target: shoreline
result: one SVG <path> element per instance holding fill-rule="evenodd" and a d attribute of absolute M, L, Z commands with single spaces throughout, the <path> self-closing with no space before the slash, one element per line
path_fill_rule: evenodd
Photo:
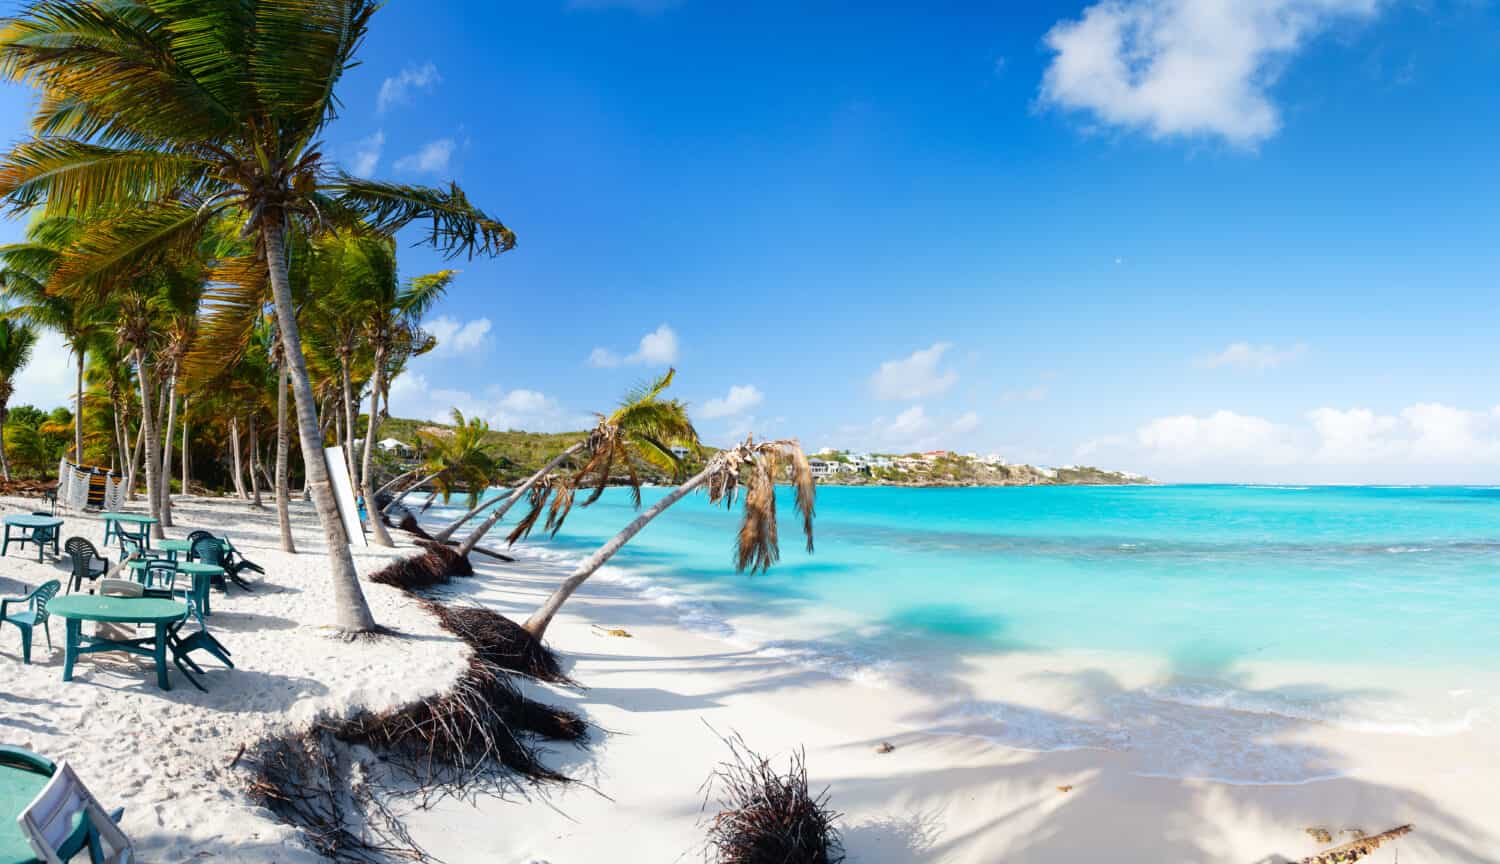
<path fill-rule="evenodd" d="M 596 734 L 585 752 L 553 747 L 553 757 L 592 786 L 538 791 L 522 801 L 449 802 L 407 816 L 414 838 L 447 860 L 545 861 L 551 864 L 604 860 L 627 832 L 641 849 L 631 860 L 693 860 L 702 841 L 699 786 L 726 752 L 716 734 L 742 733 L 752 748 L 777 761 L 805 746 L 812 785 L 830 787 L 831 805 L 842 812 L 850 861 L 1259 861 L 1278 854 L 1295 860 L 1321 850 L 1306 828 L 1381 830 L 1414 821 L 1418 831 L 1400 844 L 1423 860 L 1491 862 L 1500 854 L 1500 840 L 1484 827 L 1498 790 L 1482 770 L 1472 771 L 1472 753 L 1494 752 L 1496 725 L 1484 719 L 1455 734 L 1410 734 L 1345 728 L 1316 720 L 1183 703 L 1172 716 L 1188 733 L 1231 717 L 1246 740 L 1264 736 L 1300 755 L 1320 755 L 1336 771 L 1274 782 L 1175 776 L 1143 770 L 1148 745 L 1133 739 L 1125 748 L 1075 746 L 1026 749 L 996 734 L 995 718 L 958 715 L 951 703 L 893 681 L 877 687 L 858 677 L 842 678 L 753 644 L 755 640 L 694 631 L 648 592 L 649 578 L 618 572 L 589 582 L 555 621 L 548 639 L 586 689 L 578 692 L 538 686 L 541 697 L 578 711 L 608 733 Z M 1063 655 L 1039 652 L 988 664 L 958 656 L 963 681 L 981 680 L 1012 695 L 998 707 L 1011 724 L 1066 724 L 1092 707 L 1073 684 L 1114 687 L 1106 699 L 1137 699 L 1159 671 L 1102 654 Z M 544 560 L 519 547 L 515 565 L 480 562 L 475 580 L 457 580 L 447 593 L 522 618 L 567 568 L 566 554 Z M 1286 667 L 1274 676 L 1258 668 L 1247 683 L 1267 690 L 1275 683 L 1307 681 L 1315 667 Z M 1343 671 L 1351 691 L 1378 679 L 1380 670 Z M 630 639 L 599 635 L 594 626 L 628 630 Z M 504 826 L 503 841 L 469 826 Z M 896 746 L 890 754 L 874 752 L 883 741 Z M 1391 861 L 1386 849 L 1365 860 Z M 1171 754 L 1193 752 L 1194 739 Z M 999 825 L 995 813 L 1014 814 Z"/>
<path fill-rule="evenodd" d="M 1183 749 L 1161 752 L 1134 727 L 1123 741 L 1097 722 L 1104 707 L 1137 704 L 1161 672 L 1143 660 L 1094 652 L 1012 652 L 994 658 L 956 652 L 919 682 L 897 674 L 878 687 L 862 676 L 841 677 L 772 649 L 757 632 L 816 641 L 816 633 L 766 629 L 732 616 L 732 640 L 692 629 L 653 594 L 651 577 L 616 568 L 588 583 L 559 615 L 548 638 L 584 689 L 525 684 L 531 696 L 581 713 L 594 728 L 585 746 L 547 745 L 547 762 L 580 782 L 531 788 L 509 797 L 394 802 L 415 842 L 443 860 L 517 862 L 686 861 L 698 859 L 704 834 L 702 783 L 727 751 L 718 736 L 739 732 L 751 747 L 781 765 L 789 752 L 805 747 L 812 787 L 828 789 L 852 862 L 1264 861 L 1302 858 L 1322 849 L 1306 829 L 1379 831 L 1410 822 L 1418 828 L 1400 847 L 1415 860 L 1494 861 L 1500 845 L 1488 817 L 1500 796 L 1487 765 L 1472 756 L 1500 748 L 1495 724 L 1486 719 L 1455 735 L 1398 735 L 1184 702 L 1146 719 L 1185 734 Z M 0 628 L 0 656 L 6 664 L 4 740 L 71 763 L 106 807 L 125 806 L 124 828 L 144 860 L 318 861 L 293 830 L 247 800 L 240 771 L 227 768 L 241 745 L 332 713 L 399 704 L 443 689 L 466 664 L 467 650 L 405 593 L 363 581 L 378 620 L 397 635 L 345 643 L 328 634 L 320 538 L 310 506 L 292 504 L 299 556 L 278 550 L 274 508 L 256 511 L 236 499 L 181 498 L 175 502 L 178 536 L 199 525 L 227 531 L 247 556 L 268 568 L 253 592 L 217 599 L 210 627 L 234 652 L 237 670 L 209 666 L 204 695 L 174 676 L 174 690 L 159 692 L 141 662 L 82 659 L 74 683 L 61 683 L 62 651 L 47 652 L 40 633 L 31 666 L 20 665 L 14 630 Z M 1337 777 L 1257 785 L 1149 775 L 1153 758 L 1214 755 L 1213 728 L 1227 717 L 1238 740 L 1263 741 L 1321 759 Z M 515 565 L 475 558 L 476 575 L 434 593 L 522 619 L 550 591 L 571 556 L 521 548 Z M 1335 676 L 1349 692 L 1375 686 L 1378 672 L 1309 666 L 1244 669 L 1247 692 Z M 6 595 L 23 582 L 64 577 L 67 565 L 16 555 L 8 557 Z M 361 575 L 417 548 L 398 531 L 396 550 L 355 550 Z M 97 516 L 69 517 L 62 536 L 103 534 Z M 4 513 L 30 511 L 32 501 L 5 498 Z M 1087 747 L 1065 738 L 1101 734 L 1103 746 Z M 604 635 L 593 626 L 627 630 L 631 638 Z M 1391 861 L 1385 848 L 1365 860 Z M 934 693 L 934 679 L 955 689 Z"/>

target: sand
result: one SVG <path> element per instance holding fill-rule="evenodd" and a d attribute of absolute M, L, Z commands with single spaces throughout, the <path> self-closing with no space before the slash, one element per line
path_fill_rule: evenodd
<path fill-rule="evenodd" d="M 804 747 L 813 784 L 828 787 L 852 862 L 1287 861 L 1318 851 L 1308 827 L 1378 831 L 1411 821 L 1418 831 L 1398 845 L 1404 861 L 1500 861 L 1495 812 L 1500 800 L 1500 734 L 1488 719 L 1442 734 L 1402 734 L 1309 722 L 1266 723 L 1255 714 L 1184 708 L 1170 719 L 1191 743 L 1194 731 L 1241 734 L 1248 740 L 1308 748 L 1336 779 L 1283 785 L 1235 785 L 1207 780 L 1144 776 L 1163 756 L 1142 746 L 1044 751 L 1015 747 L 1014 730 L 1086 723 L 1099 705 L 1147 691 L 1163 674 L 1149 659 L 1028 653 L 954 658 L 930 672 L 945 681 L 848 680 L 798 662 L 784 650 L 697 633 L 636 586 L 605 578 L 586 585 L 557 618 L 548 636 L 586 690 L 533 686 L 535 695 L 582 712 L 597 729 L 588 747 L 554 746 L 549 761 L 580 781 L 501 799 L 444 800 L 427 810 L 401 805 L 414 840 L 449 862 L 665 862 L 701 860 L 705 818 L 701 785 L 726 750 L 718 736 L 737 731 L 757 750 L 777 758 Z M 392 705 L 442 689 L 462 669 L 464 650 L 407 597 L 382 586 L 365 584 L 376 618 L 402 635 L 350 644 L 331 638 L 319 541 L 309 505 L 294 505 L 300 556 L 279 553 L 273 510 L 251 511 L 244 502 L 185 498 L 178 502 L 176 537 L 199 525 L 225 533 L 268 572 L 254 593 L 217 598 L 211 627 L 236 654 L 237 670 L 209 669 L 206 695 L 179 681 L 171 692 L 158 691 L 144 661 L 82 659 L 72 684 L 61 683 L 62 647 L 49 654 L 39 633 L 32 667 L 20 665 L 17 630 L 0 628 L 0 740 L 71 761 L 107 806 L 126 806 L 125 828 L 147 860 L 315 861 L 293 832 L 247 801 L 241 771 L 226 768 L 241 744 L 329 713 Z M 445 594 L 522 618 L 552 588 L 566 564 L 533 556 L 509 565 L 476 556 L 477 578 L 457 581 Z M 0 566 L 6 594 L 67 569 L 14 550 Z M 1316 681 L 1327 669 L 1244 669 L 1243 687 L 1253 691 Z M 99 540 L 103 529 L 96 517 L 70 518 L 63 532 Z M 355 553 L 363 574 L 412 548 Z M 1362 689 L 1378 674 L 1339 670 L 1339 686 Z M 30 510 L 30 502 L 5 500 L 0 511 Z M 630 638 L 602 634 L 594 625 L 628 630 Z M 1184 753 L 1211 768 L 1214 755 Z M 1366 861 L 1394 861 L 1384 849 Z"/>

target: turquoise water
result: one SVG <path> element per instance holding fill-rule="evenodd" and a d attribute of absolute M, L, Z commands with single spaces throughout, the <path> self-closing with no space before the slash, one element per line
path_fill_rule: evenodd
<path fill-rule="evenodd" d="M 1185 672 L 1208 672 L 1240 659 L 1372 664 L 1500 664 L 1500 490 L 1483 488 L 1158 486 L 931 489 L 823 487 L 819 490 L 815 554 L 805 553 L 785 489 L 781 504 L 782 561 L 766 575 L 735 574 L 731 555 L 739 512 L 709 507 L 701 495 L 685 499 L 650 525 L 611 562 L 691 595 L 711 597 L 724 614 L 824 606 L 862 621 L 861 648 L 897 640 L 904 650 L 1105 650 L 1158 655 Z M 600 502 L 574 513 L 550 548 L 582 554 L 595 548 L 632 517 L 627 495 L 611 489 Z M 665 490 L 645 490 L 647 505 Z"/>

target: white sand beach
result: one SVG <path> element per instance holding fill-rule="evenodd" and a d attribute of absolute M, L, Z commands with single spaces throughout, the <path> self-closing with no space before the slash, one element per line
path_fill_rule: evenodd
<path fill-rule="evenodd" d="M 587 585 L 555 622 L 549 637 L 585 690 L 535 686 L 538 697 L 581 712 L 596 729 L 586 747 L 553 746 L 549 762 L 580 782 L 503 799 L 443 800 L 427 811 L 400 806 L 415 841 L 449 862 L 699 861 L 705 820 L 701 784 L 727 752 L 717 736 L 737 731 L 758 751 L 777 758 L 805 746 L 812 784 L 828 787 L 852 862 L 1287 861 L 1319 851 L 1307 828 L 1382 830 L 1410 822 L 1418 829 L 1396 847 L 1404 861 L 1478 862 L 1500 860 L 1500 838 L 1491 815 L 1500 799 L 1494 758 L 1500 739 L 1490 721 L 1451 735 L 1386 734 L 1308 722 L 1275 726 L 1276 741 L 1320 749 L 1337 779 L 1291 785 L 1246 785 L 1142 776 L 1145 756 L 1131 747 L 1040 752 L 1004 746 L 992 715 L 976 719 L 893 681 L 880 686 L 833 677 L 778 654 L 693 633 L 636 589 L 605 579 Z M 269 862 L 317 860 L 293 831 L 250 803 L 244 791 L 245 771 L 229 768 L 241 746 L 328 714 L 389 706 L 441 690 L 461 671 L 466 650 L 409 597 L 381 585 L 364 585 L 377 618 L 397 635 L 346 643 L 330 636 L 319 542 L 310 505 L 294 504 L 299 556 L 279 552 L 273 510 L 254 511 L 240 501 L 180 498 L 172 537 L 201 526 L 228 534 L 245 555 L 268 569 L 251 594 L 235 591 L 217 601 L 210 627 L 233 650 L 238 669 L 209 666 L 204 694 L 177 678 L 171 692 L 158 691 L 145 661 L 97 655 L 80 659 L 73 683 L 62 683 L 61 621 L 53 620 L 54 652 L 38 632 L 32 666 L 20 664 L 17 630 L 0 628 L 2 741 L 70 761 L 108 807 L 125 806 L 123 826 L 147 861 L 223 860 Z M 1013 723 L 1087 717 L 1104 690 L 1131 693 L 1149 684 L 1154 670 L 1092 658 L 1020 654 L 971 663 L 956 657 L 950 674 L 976 697 L 1009 704 Z M 506 564 L 476 557 L 477 578 L 458 580 L 445 594 L 521 617 L 549 590 L 562 565 L 545 559 Z M 4 594 L 66 574 L 66 565 L 15 550 L 4 560 Z M 69 516 L 62 535 L 100 539 L 103 526 L 95 516 Z M 413 548 L 403 540 L 398 550 L 356 552 L 362 574 Z M 1183 725 L 1221 723 L 1224 713 L 1204 709 L 1180 714 Z M 33 502 L 5 499 L 3 513 L 29 511 Z M 1253 686 L 1270 686 L 1272 670 L 1257 670 Z M 1312 680 L 1308 670 L 1281 670 L 1288 680 Z M 1391 846 L 1364 860 L 1397 861 Z M 627 630 L 629 638 L 601 634 L 595 625 Z M 1268 734 L 1265 727 L 1246 725 L 1246 736 Z"/>

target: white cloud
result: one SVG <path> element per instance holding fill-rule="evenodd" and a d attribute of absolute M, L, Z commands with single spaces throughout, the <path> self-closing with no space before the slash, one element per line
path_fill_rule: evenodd
<path fill-rule="evenodd" d="M 1137 441 L 1146 450 L 1165 460 L 1189 464 L 1217 458 L 1250 456 L 1253 460 L 1279 464 L 1290 461 L 1294 455 L 1287 429 L 1265 419 L 1223 410 L 1204 416 L 1182 415 L 1158 418 L 1142 426 L 1137 432 Z"/>
<path fill-rule="evenodd" d="M 852 424 L 840 428 L 837 433 L 837 446 L 862 448 L 883 452 L 908 452 L 956 446 L 955 437 L 971 433 L 980 428 L 982 422 L 977 412 L 970 411 L 955 417 L 929 416 L 924 405 L 917 402 L 893 417 L 881 416 L 864 425 Z"/>
<path fill-rule="evenodd" d="M 951 423 L 951 431 L 957 434 L 965 434 L 973 431 L 979 428 L 981 422 L 977 413 L 973 411 L 969 411 L 958 418 Z"/>
<path fill-rule="evenodd" d="M 1142 469 L 1163 479 L 1232 480 L 1259 482 L 1354 482 L 1477 483 L 1500 482 L 1500 409 L 1472 410 L 1434 402 L 1415 403 L 1391 415 L 1361 407 L 1341 408 L 1325 406 L 1306 412 L 1300 422 L 1284 423 L 1225 410 L 1202 416 L 1184 415 L 1157 418 L 1142 425 L 1133 437 L 1106 435 L 1086 441 L 1075 450 L 1077 459 L 1089 458 L 1109 467 Z"/>
<path fill-rule="evenodd" d="M 752 385 L 733 385 L 725 397 L 709 399 L 697 414 L 707 419 L 712 419 L 743 414 L 763 401 L 763 393 Z"/>
<path fill-rule="evenodd" d="M 446 316 L 439 316 L 423 323 L 422 327 L 437 339 L 437 345 L 432 354 L 439 356 L 450 356 L 472 351 L 485 345 L 493 323 L 486 317 L 462 322 Z"/>
<path fill-rule="evenodd" d="M 46 410 L 62 406 L 71 407 L 76 385 L 76 361 L 62 337 L 53 330 L 41 329 L 29 362 L 15 376 L 13 393 L 7 405 L 12 408 L 25 403 Z"/>
<path fill-rule="evenodd" d="M 668 324 L 662 324 L 655 330 L 641 337 L 636 352 L 623 357 L 605 347 L 596 347 L 590 354 L 587 361 L 588 365 L 597 368 L 611 368 L 623 365 L 639 365 L 658 366 L 671 364 L 677 361 L 679 354 L 679 344 L 677 334 Z"/>
<path fill-rule="evenodd" d="M 1306 352 L 1306 346 L 1300 343 L 1286 348 L 1280 348 L 1271 344 L 1257 345 L 1246 342 L 1235 342 L 1219 352 L 1200 358 L 1200 364 L 1209 368 L 1231 367 L 1240 369 L 1262 371 L 1279 367 L 1295 360 Z"/>
<path fill-rule="evenodd" d="M 907 400 L 923 398 L 940 394 L 951 388 L 958 380 L 958 374 L 950 369 L 939 369 L 944 355 L 951 347 L 950 343 L 938 342 L 928 348 L 916 351 L 902 359 L 883 362 L 871 379 L 871 386 L 877 398 L 889 400 Z"/>
<path fill-rule="evenodd" d="M 1022 390 L 1013 390 L 1004 392 L 1001 397 L 1003 401 L 1012 402 L 1019 401 L 1034 402 L 1046 400 L 1050 389 L 1045 385 L 1039 384 Z"/>
<path fill-rule="evenodd" d="M 922 404 L 916 404 L 902 412 L 881 431 L 884 440 L 903 443 L 910 447 L 926 446 L 931 440 L 934 423 L 926 414 Z"/>
<path fill-rule="evenodd" d="M 375 173 L 381 155 L 385 138 L 383 131 L 378 129 L 375 133 L 357 142 L 351 164 L 352 174 L 367 177 Z"/>
<path fill-rule="evenodd" d="M 420 65 L 409 64 L 398 75 L 384 79 L 379 90 L 377 100 L 377 112 L 382 113 L 393 105 L 406 103 L 410 101 L 412 91 L 430 89 L 442 80 L 435 65 L 431 61 Z"/>
<path fill-rule="evenodd" d="M 1378 10 L 1382 0 L 1103 0 L 1085 9 L 1080 19 L 1059 21 L 1043 39 L 1054 56 L 1044 74 L 1039 97 L 1043 104 L 1085 112 L 1104 125 L 1144 131 L 1153 137 L 1218 137 L 1238 146 L 1250 147 L 1274 135 L 1281 126 L 1280 114 L 1267 93 L 1283 65 L 1315 36 L 1342 20 L 1368 18 Z"/>
<path fill-rule="evenodd" d="M 445 423 L 450 422 L 451 409 L 456 407 L 467 417 L 483 417 L 494 429 L 505 430 L 513 429 L 537 432 L 561 432 L 587 428 L 591 422 L 587 415 L 565 410 L 557 400 L 538 391 L 524 388 L 507 390 L 500 387 L 491 387 L 480 395 L 461 388 L 435 387 L 426 373 L 408 370 L 394 381 L 391 388 L 391 415 Z"/>
<path fill-rule="evenodd" d="M 416 152 L 397 159 L 393 166 L 397 171 L 415 173 L 439 173 L 447 170 L 451 156 L 455 146 L 452 139 L 445 138 L 432 141 L 424 145 Z"/>

